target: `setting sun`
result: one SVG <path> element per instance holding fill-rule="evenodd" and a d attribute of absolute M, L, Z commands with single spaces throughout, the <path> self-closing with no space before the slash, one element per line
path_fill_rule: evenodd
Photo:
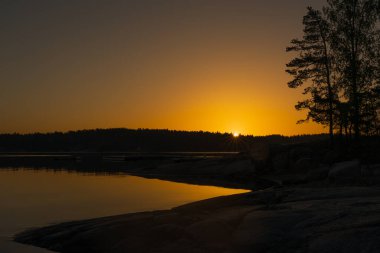
<path fill-rule="evenodd" d="M 234 132 L 233 135 L 233 137 L 237 138 L 238 137 L 241 135 L 237 132 Z"/>

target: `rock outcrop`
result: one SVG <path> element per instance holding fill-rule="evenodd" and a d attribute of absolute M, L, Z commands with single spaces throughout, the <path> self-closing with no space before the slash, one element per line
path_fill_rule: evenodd
<path fill-rule="evenodd" d="M 364 187 L 339 187 L 317 188 L 298 187 L 283 189 L 270 189 L 244 194 L 217 198 L 185 205 L 166 211 L 130 214 L 82 221 L 70 222 L 25 232 L 16 236 L 16 241 L 31 244 L 65 253 L 84 252 L 91 252 L 170 253 L 191 253 L 195 252 L 220 253 L 248 253 L 255 252 L 278 253 L 301 253 L 305 252 L 318 253 L 380 253 L 380 189 Z"/>

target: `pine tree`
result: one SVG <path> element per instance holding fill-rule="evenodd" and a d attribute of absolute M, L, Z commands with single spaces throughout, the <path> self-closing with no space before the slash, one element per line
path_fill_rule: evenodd
<path fill-rule="evenodd" d="M 333 66 L 333 58 L 330 49 L 330 35 L 329 24 L 322 16 L 321 12 L 308 6 L 307 13 L 303 19 L 304 31 L 303 40 L 295 39 L 291 41 L 291 46 L 287 48 L 287 52 L 297 52 L 298 56 L 291 60 L 287 65 L 286 71 L 294 78 L 287 84 L 291 88 L 296 88 L 306 84 L 303 94 L 310 96 L 306 100 L 299 102 L 296 106 L 296 110 L 308 109 L 307 119 L 299 122 L 311 120 L 318 123 L 329 126 L 330 143 L 333 144 L 334 118 L 335 102 L 337 99 L 337 90 L 334 83 Z"/>
<path fill-rule="evenodd" d="M 377 118 L 377 114 L 376 110 L 372 105 L 376 95 L 375 88 L 377 63 L 375 62 L 378 42 L 377 35 L 376 24 L 378 20 L 378 0 L 327 0 L 328 5 L 323 9 L 328 21 L 331 37 L 331 42 L 333 54 L 336 62 L 337 71 L 339 78 L 339 82 L 344 93 L 344 97 L 348 100 L 350 107 L 352 118 L 352 122 L 354 130 L 355 140 L 359 140 L 361 132 L 366 133 L 369 131 L 369 122 L 373 120 L 373 117 Z"/>

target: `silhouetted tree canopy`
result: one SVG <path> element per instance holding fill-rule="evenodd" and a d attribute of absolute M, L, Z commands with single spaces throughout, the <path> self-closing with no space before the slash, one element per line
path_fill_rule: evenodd
<path fill-rule="evenodd" d="M 293 80 L 288 83 L 289 88 L 296 88 L 307 83 L 308 85 L 304 90 L 303 94 L 310 95 L 308 99 L 299 102 L 296 106 L 296 110 L 308 109 L 307 121 L 311 119 L 316 122 L 329 126 L 330 141 L 333 142 L 334 112 L 334 103 L 337 99 L 337 95 L 336 86 L 332 75 L 333 67 L 333 57 L 331 53 L 329 41 L 330 37 L 330 31 L 328 22 L 321 16 L 321 12 L 308 6 L 307 14 L 303 17 L 304 35 L 302 40 L 295 39 L 291 41 L 291 46 L 287 48 L 288 52 L 296 51 L 299 55 L 287 64 L 287 72 L 293 76 Z"/>
<path fill-rule="evenodd" d="M 380 74 L 380 59 L 379 0 L 327 0 L 327 5 L 320 11 L 309 7 L 303 20 L 304 28 L 304 35 L 302 40 L 291 40 L 291 46 L 286 50 L 297 52 L 298 56 L 287 64 L 287 72 L 293 76 L 293 80 L 288 83 L 288 87 L 295 88 L 305 84 L 304 94 L 309 96 L 306 100 L 300 102 L 296 105 L 296 109 L 308 109 L 308 114 L 307 118 L 324 125 L 329 125 L 331 139 L 334 129 L 342 134 L 344 129 L 345 134 L 351 136 L 352 129 L 357 142 L 361 134 L 370 135 L 379 135 L 379 128 L 380 90 L 379 86 Z"/>

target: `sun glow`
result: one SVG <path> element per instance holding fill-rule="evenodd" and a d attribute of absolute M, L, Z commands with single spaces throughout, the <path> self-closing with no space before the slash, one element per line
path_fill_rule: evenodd
<path fill-rule="evenodd" d="M 234 132 L 233 135 L 233 137 L 237 138 L 238 137 L 241 135 L 237 132 Z"/>

